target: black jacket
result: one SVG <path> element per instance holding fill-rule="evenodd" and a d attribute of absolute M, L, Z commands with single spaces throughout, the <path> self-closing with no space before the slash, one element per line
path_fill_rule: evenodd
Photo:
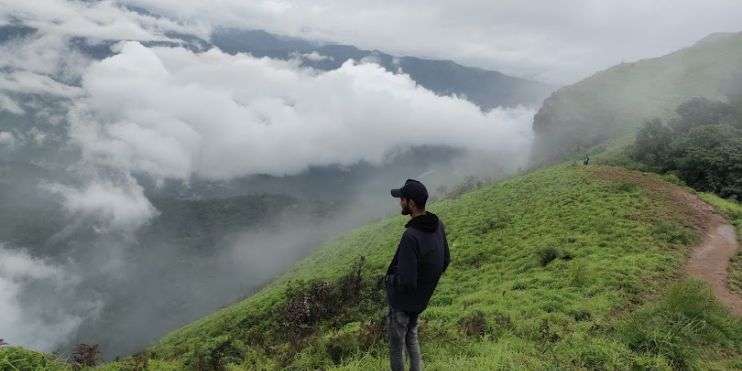
<path fill-rule="evenodd" d="M 412 219 L 406 224 L 406 229 L 402 236 L 393 259 L 387 270 L 386 288 L 389 305 L 396 310 L 420 313 L 426 308 L 440 277 L 449 265 L 450 261 L 450 255 L 444 227 L 435 214 L 428 212 Z"/>

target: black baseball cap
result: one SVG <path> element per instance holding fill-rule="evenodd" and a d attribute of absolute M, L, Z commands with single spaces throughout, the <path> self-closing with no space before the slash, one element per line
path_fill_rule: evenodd
<path fill-rule="evenodd" d="M 412 199 L 418 205 L 424 205 L 427 201 L 428 197 L 428 193 L 426 187 L 420 182 L 416 180 L 412 179 L 407 179 L 404 185 L 400 188 L 391 190 L 391 196 L 397 198 L 405 198 Z"/>

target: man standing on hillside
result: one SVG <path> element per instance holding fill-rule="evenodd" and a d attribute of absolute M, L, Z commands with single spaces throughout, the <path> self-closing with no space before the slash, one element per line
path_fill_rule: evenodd
<path fill-rule="evenodd" d="M 400 199 L 401 213 L 410 217 L 391 263 L 388 268 L 385 282 L 389 309 L 387 320 L 387 330 L 390 348 L 390 364 L 393 371 L 404 370 L 404 353 L 406 348 L 410 361 L 410 370 L 417 371 L 422 370 L 421 353 L 417 335 L 417 320 L 420 313 L 426 308 L 440 277 L 449 265 L 450 255 L 443 224 L 436 215 L 425 210 L 428 194 L 424 185 L 419 181 L 408 179 L 402 188 L 391 190 L 391 196 Z"/>

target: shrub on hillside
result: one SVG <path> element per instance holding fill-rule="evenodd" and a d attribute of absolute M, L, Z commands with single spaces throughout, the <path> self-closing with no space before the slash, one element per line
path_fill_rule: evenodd
<path fill-rule="evenodd" d="M 93 367 L 98 363 L 100 354 L 99 345 L 97 344 L 86 344 L 82 343 L 77 345 L 73 348 L 70 360 L 74 368 L 79 369 L 86 367 Z"/>
<path fill-rule="evenodd" d="M 279 320 L 283 336 L 295 345 L 304 338 L 312 334 L 321 321 L 332 319 L 357 309 L 360 302 L 366 300 L 370 303 L 382 302 L 376 283 L 371 279 L 364 279 L 362 272 L 365 266 L 365 258 L 361 256 L 348 273 L 333 281 L 315 280 L 307 282 L 295 282 L 289 285 L 285 294 L 286 300 L 283 308 L 279 310 Z"/>
<path fill-rule="evenodd" d="M 544 267 L 554 260 L 558 259 L 560 257 L 561 253 L 559 250 L 553 247 L 548 247 L 538 251 L 537 256 L 538 254 L 538 259 L 540 266 Z"/>
<path fill-rule="evenodd" d="M 228 364 L 240 362 L 244 357 L 246 350 L 245 346 L 241 341 L 233 339 L 228 336 L 219 336 L 206 339 L 203 341 L 193 344 L 193 348 L 185 358 L 185 365 L 190 368 L 196 370 L 224 370 Z"/>
<path fill-rule="evenodd" d="M 474 312 L 461 318 L 458 322 L 460 328 L 464 335 L 472 337 L 480 337 L 484 335 L 489 329 L 489 325 L 482 311 L 474 311 Z"/>

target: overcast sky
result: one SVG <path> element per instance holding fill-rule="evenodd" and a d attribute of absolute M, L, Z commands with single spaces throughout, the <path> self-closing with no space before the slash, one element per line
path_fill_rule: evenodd
<path fill-rule="evenodd" d="M 463 64 L 498 70 L 511 74 L 559 84 L 571 83 L 618 63 L 662 55 L 691 44 L 711 33 L 742 31 L 742 0 L 579 0 L 563 1 L 541 0 L 524 1 L 512 0 L 424 0 L 395 1 L 329 0 L 104 0 L 91 7 L 75 1 L 53 0 L 20 1 L 0 0 L 0 22 L 14 17 L 57 34 L 73 34 L 104 38 L 142 40 L 163 38 L 159 32 L 169 30 L 194 33 L 207 37 L 211 28 L 221 26 L 261 29 L 280 34 L 351 44 L 362 48 L 377 49 L 394 54 L 449 59 Z M 142 8 L 168 18 L 155 18 L 119 10 L 121 3 Z"/>
<path fill-rule="evenodd" d="M 413 0 L 409 1 L 319 0 L 216 0 L 207 2 L 195 0 L 123 0 L 130 3 L 204 26 L 220 25 L 259 28 L 282 34 L 341 42 L 403 55 L 452 59 L 463 64 L 489 68 L 512 74 L 561 84 L 574 82 L 596 71 L 621 62 L 662 55 L 691 44 L 713 32 L 742 31 L 742 0 L 578 0 L 564 1 L 542 0 L 521 1 L 517 0 Z"/>

